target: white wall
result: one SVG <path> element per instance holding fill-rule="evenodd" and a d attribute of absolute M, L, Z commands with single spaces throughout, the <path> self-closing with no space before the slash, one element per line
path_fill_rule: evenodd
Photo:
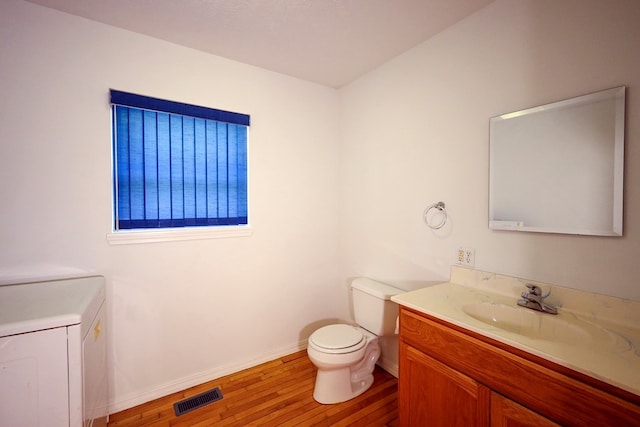
<path fill-rule="evenodd" d="M 345 276 L 363 275 L 411 288 L 430 280 L 447 279 L 459 245 L 476 248 L 476 268 L 610 295 L 640 299 L 640 214 L 640 148 L 640 2 L 633 0 L 498 0 L 477 13 L 391 61 L 341 90 L 342 149 L 341 162 L 343 189 L 341 206 L 343 271 Z M 624 238 L 612 238 L 490 231 L 488 227 L 488 131 L 489 117 L 621 85 L 628 85 L 625 177 Z M 422 209 L 441 200 L 445 202 L 450 218 L 445 228 L 434 233 L 422 223 Z"/>
<path fill-rule="evenodd" d="M 299 349 L 313 328 L 334 318 L 349 319 L 347 281 L 337 274 L 338 100 L 337 91 L 16 0 L 0 2 L 0 252 L 0 280 L 5 282 L 35 276 L 51 276 L 89 272 L 106 275 L 108 291 L 111 411 L 118 410 Z M 111 229 L 111 156 L 109 88 L 250 114 L 250 221 L 255 231 L 251 237 L 117 246 L 110 246 L 105 237 Z"/>

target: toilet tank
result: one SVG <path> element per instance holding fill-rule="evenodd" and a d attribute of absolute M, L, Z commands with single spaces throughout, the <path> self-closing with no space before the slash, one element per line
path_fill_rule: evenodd
<path fill-rule="evenodd" d="M 393 335 L 395 331 L 396 324 L 396 320 L 398 316 L 398 305 L 390 300 L 391 296 L 401 293 L 406 291 L 395 288 L 389 285 L 366 278 L 357 278 L 351 284 L 354 313 L 355 319 L 359 326 L 378 336 Z"/>

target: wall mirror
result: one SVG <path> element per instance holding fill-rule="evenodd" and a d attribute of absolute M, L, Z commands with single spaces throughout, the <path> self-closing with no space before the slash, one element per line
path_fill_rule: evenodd
<path fill-rule="evenodd" d="M 489 229 L 606 236 L 622 236 L 623 216 L 623 180 L 625 113 L 625 86 L 615 88 L 498 116 L 490 119 Z"/>

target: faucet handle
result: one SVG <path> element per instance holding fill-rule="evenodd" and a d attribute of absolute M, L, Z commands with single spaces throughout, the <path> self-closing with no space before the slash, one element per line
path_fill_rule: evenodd
<path fill-rule="evenodd" d="M 530 293 L 537 296 L 542 296 L 542 292 L 541 288 L 536 285 L 532 284 L 526 284 L 525 286 L 528 288 Z"/>

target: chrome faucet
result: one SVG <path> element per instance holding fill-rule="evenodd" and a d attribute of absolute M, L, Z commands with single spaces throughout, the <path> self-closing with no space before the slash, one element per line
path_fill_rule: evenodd
<path fill-rule="evenodd" d="M 550 292 L 543 296 L 541 288 L 536 285 L 530 284 L 526 284 L 526 286 L 530 291 L 521 293 L 522 299 L 518 300 L 518 305 L 535 310 L 551 314 L 557 314 L 557 309 L 543 301 L 545 298 L 549 296 Z"/>

